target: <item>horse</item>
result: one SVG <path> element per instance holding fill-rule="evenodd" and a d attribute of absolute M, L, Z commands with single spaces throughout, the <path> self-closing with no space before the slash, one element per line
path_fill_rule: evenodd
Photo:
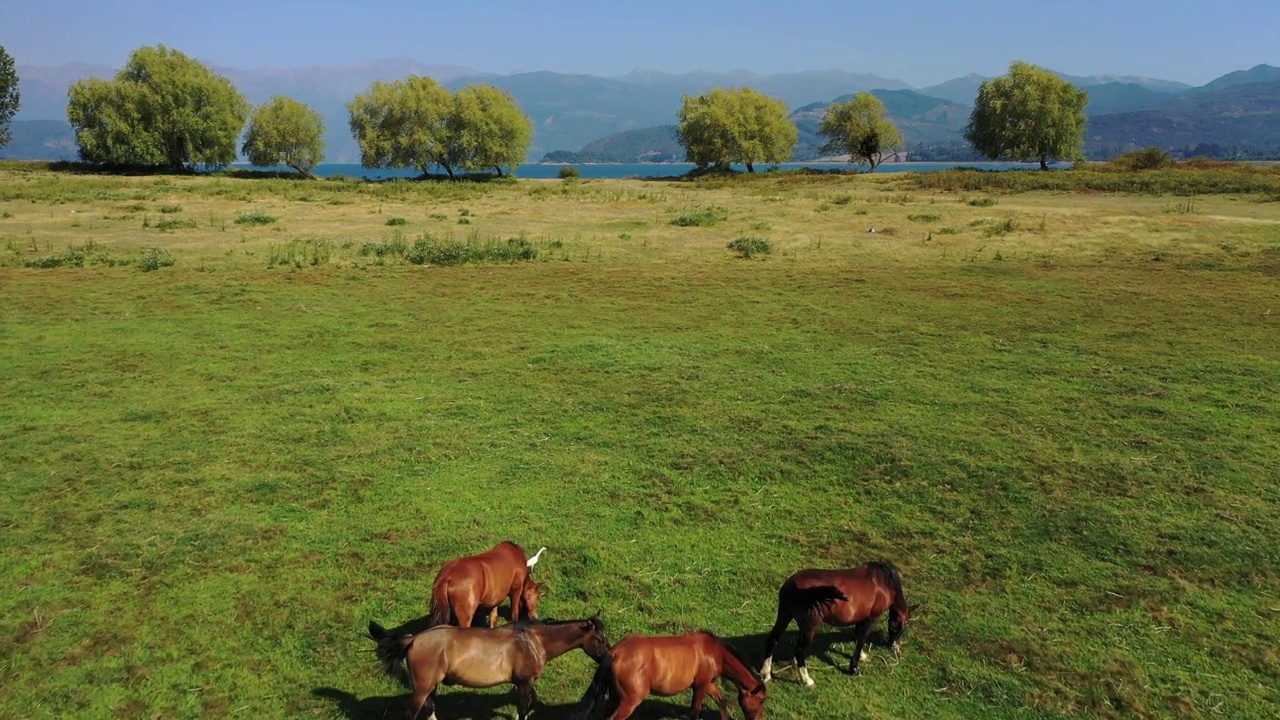
<path fill-rule="evenodd" d="M 907 628 L 912 607 L 907 604 L 899 571 L 890 562 L 872 561 L 853 569 L 841 570 L 808 569 L 800 571 L 786 580 L 779 590 L 776 622 L 768 635 L 761 675 L 767 681 L 771 679 L 773 652 L 780 638 L 793 619 L 798 623 L 799 631 L 795 657 L 800 676 L 806 688 L 815 684 L 809 674 L 805 663 L 809 644 L 824 622 L 838 626 L 854 625 L 856 647 L 849 668 L 850 675 L 860 675 L 859 663 L 863 656 L 863 649 L 872 628 L 885 610 L 891 610 L 888 621 L 888 643 L 896 653 L 900 651 L 900 641 Z"/>
<path fill-rule="evenodd" d="M 602 660 L 582 700 L 583 709 L 575 716 L 575 720 L 587 720 L 605 697 L 612 695 L 610 720 L 626 720 L 650 693 L 671 696 L 692 688 L 692 716 L 696 719 L 701 712 L 705 698 L 710 695 L 719 708 L 721 720 L 728 720 L 729 716 L 722 691 L 715 682 L 716 677 L 725 677 L 738 687 L 738 702 L 747 720 L 761 720 L 765 698 L 765 682 L 752 668 L 749 661 L 736 649 L 710 632 L 701 631 L 679 636 L 656 636 L 630 635 L 614 646 Z"/>
<path fill-rule="evenodd" d="M 606 657 L 609 649 L 603 622 L 598 612 L 594 617 L 578 620 L 512 623 L 499 628 L 462 628 L 450 626 L 436 626 L 415 635 L 393 635 L 371 620 L 368 635 L 377 642 L 376 655 L 386 672 L 397 677 L 402 661 L 407 667 L 413 695 L 406 716 L 412 720 L 424 713 L 429 720 L 435 720 L 435 692 L 441 683 L 478 689 L 512 682 L 517 687 L 517 720 L 526 720 L 536 696 L 533 685 L 548 662 L 578 647 L 598 662 Z"/>
<path fill-rule="evenodd" d="M 538 561 L 546 548 L 542 548 L 531 558 L 527 558 L 523 549 L 512 542 L 501 542 L 491 550 L 476 555 L 452 559 L 443 564 L 434 582 L 430 616 L 430 626 L 450 624 L 452 616 L 461 628 L 471 627 L 477 610 L 482 607 L 489 607 L 489 628 L 497 626 L 498 608 L 504 599 L 511 600 L 511 622 L 518 622 L 523 612 L 528 619 L 537 620 L 537 603 L 545 583 L 532 582 L 528 572 Z"/>

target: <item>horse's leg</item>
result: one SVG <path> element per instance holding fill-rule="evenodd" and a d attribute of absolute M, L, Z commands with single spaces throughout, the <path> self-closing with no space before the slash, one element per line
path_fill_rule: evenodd
<path fill-rule="evenodd" d="M 796 647 L 795 660 L 803 684 L 807 687 L 813 687 L 815 684 L 808 672 L 806 662 L 808 647 L 822 624 L 821 620 L 811 615 L 802 616 L 798 622 L 800 631 Z"/>
<path fill-rule="evenodd" d="M 716 705 L 719 712 L 720 720 L 729 720 L 729 714 L 723 693 L 718 685 L 712 679 L 703 689 L 704 696 L 709 694 L 713 701 Z M 696 720 L 701 712 L 702 708 L 702 701 L 697 696 L 699 688 L 695 685 L 695 705 L 692 717 Z"/>
<path fill-rule="evenodd" d="M 458 627 L 467 628 L 471 627 L 476 613 L 478 609 L 478 603 L 474 598 L 468 597 L 460 597 L 455 600 L 453 604 L 454 613 L 457 615 Z"/>
<path fill-rule="evenodd" d="M 628 720 L 645 697 L 642 695 L 627 695 L 620 698 L 617 707 L 607 720 Z"/>
<path fill-rule="evenodd" d="M 509 598 L 511 610 L 510 614 L 512 624 L 516 623 L 519 619 L 520 613 L 520 605 L 523 589 L 522 585 L 510 593 Z M 493 612 L 493 617 L 496 625 L 497 609 L 496 606 Z"/>
<path fill-rule="evenodd" d="M 526 720 L 530 712 L 536 696 L 533 686 L 533 679 L 527 679 L 517 686 L 518 695 L 517 700 L 517 720 Z"/>
<path fill-rule="evenodd" d="M 434 694 L 435 688 L 432 688 L 430 692 L 423 694 L 415 691 L 407 714 L 408 720 L 417 720 L 420 716 L 424 720 L 435 720 L 435 707 Z"/>
<path fill-rule="evenodd" d="M 488 624 L 490 628 L 495 628 L 497 624 L 498 618 L 498 609 L 496 606 L 489 612 Z"/>
<path fill-rule="evenodd" d="M 702 710 L 705 698 L 708 693 L 709 683 L 704 685 L 695 683 L 693 689 L 691 708 L 690 716 L 691 720 L 698 720 Z"/>
<path fill-rule="evenodd" d="M 766 641 L 765 654 L 760 673 L 766 683 L 771 680 L 772 661 L 775 648 L 791 621 L 791 616 L 784 604 L 779 602 L 776 621 L 770 632 Z"/>
<path fill-rule="evenodd" d="M 856 646 L 851 661 L 849 670 L 850 674 L 855 676 L 860 674 L 859 663 L 862 658 L 864 646 L 877 617 L 873 616 L 864 619 L 856 625 L 854 633 L 855 634 Z"/>
<path fill-rule="evenodd" d="M 613 712 L 608 716 L 607 720 L 625 720 L 631 716 L 640 704 L 648 695 L 651 688 L 646 680 L 638 678 L 615 675 L 612 688 L 615 701 Z"/>

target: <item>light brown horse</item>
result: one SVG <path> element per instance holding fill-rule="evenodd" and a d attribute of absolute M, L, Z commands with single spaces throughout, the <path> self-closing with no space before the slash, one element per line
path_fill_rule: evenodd
<path fill-rule="evenodd" d="M 406 663 L 413 692 L 406 716 L 412 720 L 420 716 L 435 720 L 435 692 L 441 683 L 479 689 L 507 683 L 516 684 L 518 720 L 526 720 L 536 697 L 533 685 L 548 662 L 578 647 L 598 662 L 606 657 L 609 648 L 603 622 L 598 613 L 595 617 L 579 620 L 516 623 L 497 628 L 464 628 L 437 626 L 415 635 L 392 635 L 375 622 L 370 621 L 369 634 L 378 644 L 376 655 L 389 675 L 396 676 L 402 663 Z"/>
<path fill-rule="evenodd" d="M 703 631 L 680 636 L 629 636 L 613 647 L 601 663 L 582 701 L 584 706 L 575 720 L 587 720 L 606 696 L 612 696 L 610 720 L 628 719 L 643 700 L 651 694 L 671 696 L 692 688 L 692 716 L 696 719 L 701 712 L 705 698 L 710 695 L 719 709 L 721 720 L 728 720 L 729 715 L 723 694 L 715 680 L 722 675 L 738 687 L 738 702 L 747 720 L 761 720 L 765 700 L 765 685 L 744 657 L 733 647 L 711 633 Z"/>
<path fill-rule="evenodd" d="M 527 558 L 523 549 L 512 542 L 502 542 L 489 551 L 475 555 L 448 560 L 441 568 L 434 582 L 430 617 L 430 626 L 451 624 L 451 615 L 460 627 L 471 627 L 477 610 L 482 607 L 490 608 L 488 627 L 496 627 L 499 605 L 506 599 L 511 600 L 511 622 L 518 622 L 523 614 L 527 619 L 537 619 L 537 605 L 544 583 L 532 582 L 528 572 L 538 561 L 545 548 L 540 549 L 532 558 Z"/>
<path fill-rule="evenodd" d="M 779 590 L 777 617 L 767 639 L 761 674 L 766 681 L 771 679 L 773 652 L 780 638 L 794 618 L 800 628 L 795 654 L 796 664 L 803 683 L 808 687 L 815 684 L 809 675 L 805 662 L 809 643 L 824 623 L 840 626 L 853 625 L 856 647 L 850 663 L 850 674 L 858 675 L 864 646 L 874 624 L 886 610 L 892 610 L 888 622 L 888 642 L 897 652 L 902 634 L 906 631 L 911 608 L 906 601 L 899 572 L 891 563 L 874 561 L 854 569 L 840 570 L 805 569 L 789 577 Z"/>

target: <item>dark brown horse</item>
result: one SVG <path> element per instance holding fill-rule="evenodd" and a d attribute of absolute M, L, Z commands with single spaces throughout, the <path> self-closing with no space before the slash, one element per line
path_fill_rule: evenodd
<path fill-rule="evenodd" d="M 814 686 L 805 664 L 809 644 L 824 623 L 840 626 L 854 626 L 855 649 L 850 664 L 850 673 L 857 676 L 865 644 L 872 628 L 880 616 L 891 609 L 888 622 L 888 644 L 898 651 L 901 637 L 908 625 L 910 610 L 903 592 L 900 574 L 891 563 L 876 561 L 848 570 L 803 570 L 789 577 L 779 590 L 776 621 L 768 636 L 761 674 L 766 681 L 771 680 L 772 658 L 775 646 L 793 619 L 800 627 L 795 656 L 801 679 L 806 686 Z"/>
<path fill-rule="evenodd" d="M 526 720 L 536 696 L 533 686 L 547 663 L 577 647 L 598 661 L 606 657 L 609 648 L 603 622 L 598 615 L 582 620 L 514 623 L 498 628 L 464 628 L 437 626 L 415 635 L 392 635 L 376 623 L 370 621 L 369 634 L 378 644 L 376 654 L 388 674 L 396 676 L 403 660 L 407 665 L 413 695 L 406 716 L 413 720 L 421 714 L 426 718 L 435 719 L 435 692 L 441 683 L 479 689 L 507 683 L 516 684 L 518 720 Z"/>
<path fill-rule="evenodd" d="M 431 626 L 450 624 L 452 617 L 460 627 L 466 628 L 472 626 L 477 610 L 483 607 L 489 608 L 489 627 L 496 627 L 499 605 L 506 599 L 511 600 L 511 622 L 517 622 L 523 616 L 529 619 L 537 619 L 537 603 L 544 584 L 533 582 L 529 576 L 529 571 L 538 561 L 545 548 L 540 549 L 533 558 L 527 558 L 523 549 L 512 542 L 502 542 L 487 552 L 447 561 L 441 568 L 434 582 L 430 618 Z"/>
<path fill-rule="evenodd" d="M 708 631 L 679 636 L 629 636 L 612 648 L 601 663 L 583 699 L 583 708 L 575 719 L 586 720 L 606 696 L 612 696 L 610 720 L 624 720 L 630 717 L 640 703 L 651 694 L 671 696 L 692 688 L 692 716 L 696 719 L 701 712 L 705 698 L 710 695 L 719 708 L 721 720 L 728 720 L 729 714 L 716 678 L 723 676 L 739 687 L 738 702 L 747 720 L 758 720 L 763 717 L 766 686 L 744 657 L 730 645 Z"/>

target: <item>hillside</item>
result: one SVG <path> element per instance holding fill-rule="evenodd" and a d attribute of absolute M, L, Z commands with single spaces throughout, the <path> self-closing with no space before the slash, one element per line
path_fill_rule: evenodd
<path fill-rule="evenodd" d="M 11 139 L 9 143 L 0 148 L 0 158 L 11 159 L 29 159 L 72 160 L 78 157 L 78 148 L 70 125 L 64 120 L 15 120 L 10 123 Z"/>
<path fill-rule="evenodd" d="M 1222 89 L 1186 95 L 1153 108 L 1095 116 L 1090 119 L 1086 136 L 1086 151 L 1092 154 L 1110 154 L 1153 145 L 1172 150 L 1188 150 L 1200 145 L 1246 150 L 1250 157 L 1256 153 L 1273 154 L 1280 152 L 1280 81 L 1226 86 Z"/>

